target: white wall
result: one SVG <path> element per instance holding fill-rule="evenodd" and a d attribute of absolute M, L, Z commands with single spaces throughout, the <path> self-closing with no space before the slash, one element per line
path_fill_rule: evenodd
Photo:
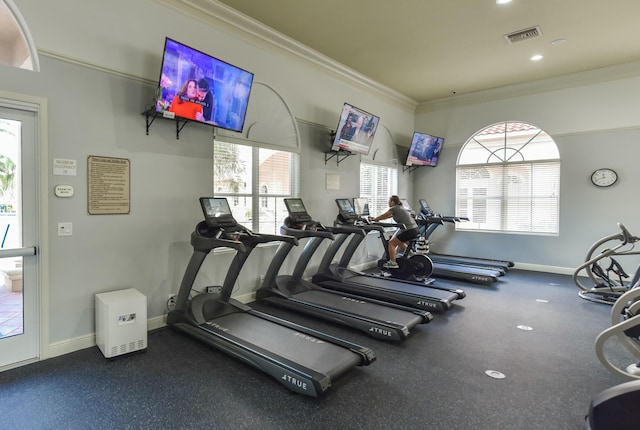
<path fill-rule="evenodd" d="M 458 148 L 475 131 L 489 123 L 510 119 L 534 122 L 552 135 L 561 147 L 563 188 L 561 236 L 557 238 L 537 238 L 467 233 L 441 237 L 445 251 L 503 256 L 525 263 L 571 267 L 577 263 L 592 240 L 614 229 L 616 220 L 626 221 L 633 230 L 638 206 L 633 200 L 637 131 L 622 128 L 638 126 L 631 99 L 637 99 L 638 77 L 487 102 L 438 107 L 415 116 L 411 102 L 393 93 L 370 88 L 222 24 L 213 24 L 175 12 L 164 0 L 60 1 L 16 0 L 18 6 L 28 24 L 41 55 L 41 73 L 0 67 L 0 90 L 47 98 L 49 110 L 49 164 L 54 157 L 78 160 L 78 176 L 63 180 L 76 188 L 75 198 L 63 200 L 53 197 L 53 186 L 61 181 L 48 167 L 50 249 L 48 286 L 50 339 L 44 340 L 61 351 L 72 349 L 93 335 L 93 298 L 96 293 L 134 286 L 149 297 L 149 318 L 162 316 L 167 295 L 176 291 L 191 252 L 188 237 L 201 216 L 196 198 L 211 193 L 211 128 L 189 124 L 176 141 L 174 123 L 156 120 L 147 137 L 141 112 L 151 102 L 159 69 L 164 39 L 166 35 L 255 73 L 256 79 L 274 88 L 286 100 L 299 122 L 301 134 L 301 194 L 314 217 L 329 224 L 335 216 L 333 198 L 355 196 L 358 189 L 358 156 L 351 157 L 338 165 L 323 162 L 327 133 L 336 126 L 342 103 L 346 101 L 376 114 L 393 137 L 393 143 L 407 146 L 414 127 L 447 137 L 439 167 L 431 170 L 423 169 L 400 177 L 401 194 L 414 199 L 425 196 L 441 212 L 453 212 L 454 168 Z M 127 158 L 131 161 L 131 214 L 93 217 L 86 213 L 86 160 L 89 154 Z M 253 292 L 274 248 L 258 249 L 236 286 L 239 295 Z M 588 172 L 604 164 L 619 169 L 621 182 L 610 190 L 596 190 L 588 185 Z M 218 256 L 219 265 L 203 272 L 197 281 L 198 286 L 221 284 L 229 253 Z M 74 222 L 74 236 L 61 238 L 55 235 L 58 221 Z M 327 191 L 323 186 L 327 172 L 340 175 L 340 191 Z M 600 134 L 613 150 L 600 153 Z M 395 152 L 385 147 L 379 156 L 390 157 Z M 615 132 L 587 133 L 607 129 L 622 129 Z M 438 185 L 424 194 L 424 186 Z M 562 256 L 551 258 L 553 251 Z"/>
<path fill-rule="evenodd" d="M 369 92 L 365 87 L 266 43 L 247 37 L 226 26 L 217 27 L 178 12 L 155 0 L 115 0 L 108 2 L 69 0 L 53 2 L 18 0 L 17 5 L 28 24 L 40 54 L 41 72 L 36 73 L 0 66 L 0 90 L 48 99 L 49 116 L 48 120 L 49 164 L 45 167 L 48 176 L 49 230 L 49 255 L 42 255 L 51 270 L 45 283 L 50 301 L 44 315 L 48 315 L 49 339 L 44 339 L 57 354 L 90 343 L 94 329 L 94 294 L 133 286 L 148 297 L 148 318 L 163 316 L 168 293 L 176 292 L 191 252 L 189 236 L 202 215 L 196 198 L 212 193 L 212 127 L 189 123 L 175 140 L 175 122 L 155 120 L 147 137 L 142 112 L 152 101 L 161 61 L 164 38 L 168 36 L 255 73 L 255 79 L 277 90 L 301 122 L 301 194 L 317 218 L 330 224 L 335 216 L 333 198 L 357 195 L 358 156 L 339 166 L 324 163 L 324 150 L 329 147 L 328 132 L 336 127 L 343 102 L 347 101 L 379 115 L 386 126 L 401 133 L 413 127 L 413 111 L 395 95 Z M 89 155 L 129 158 L 131 165 L 131 213 L 127 215 L 87 215 L 86 162 Z M 259 275 L 265 272 L 273 247 L 257 249 L 236 285 L 235 295 L 251 294 L 258 285 Z M 222 253 L 196 280 L 196 287 L 221 284 L 230 255 Z M 55 158 L 74 159 L 78 164 L 77 177 L 52 176 L 51 161 Z M 328 193 L 321 186 L 327 172 L 340 174 L 341 190 Z M 75 186 L 75 197 L 62 200 L 53 196 L 53 187 L 60 182 Z M 73 237 L 57 237 L 55 227 L 59 221 L 73 222 Z"/>
<path fill-rule="evenodd" d="M 637 141 L 640 136 L 640 118 L 634 103 L 640 94 L 640 77 L 628 75 L 628 70 L 637 75 L 637 64 L 574 75 L 574 81 L 580 83 L 571 87 L 483 101 L 479 97 L 490 98 L 491 92 L 454 103 L 436 105 L 416 115 L 416 129 L 446 137 L 438 167 L 434 168 L 421 168 L 413 173 L 415 178 L 414 201 L 425 197 L 434 210 L 443 214 L 453 214 L 455 210 L 455 166 L 460 149 L 469 137 L 486 126 L 501 121 L 523 121 L 537 125 L 550 134 L 559 147 L 561 159 L 560 235 L 555 237 L 454 231 L 451 226 L 440 227 L 433 236 L 436 241 L 435 249 L 441 252 L 509 259 L 521 263 L 570 269 L 576 267 L 582 262 L 590 245 L 601 237 L 617 232 L 617 222 L 622 222 L 633 232 L 640 235 L 640 204 L 634 196 L 640 177 L 637 167 L 640 151 Z M 611 167 L 617 170 L 620 176 L 619 182 L 609 189 L 599 189 L 591 185 L 589 178 L 592 171 L 600 167 Z M 633 272 L 635 264 L 625 264 L 626 269 Z M 547 81 L 548 86 L 553 87 L 558 81 Z M 603 76 L 609 76 L 612 80 L 602 82 Z"/>

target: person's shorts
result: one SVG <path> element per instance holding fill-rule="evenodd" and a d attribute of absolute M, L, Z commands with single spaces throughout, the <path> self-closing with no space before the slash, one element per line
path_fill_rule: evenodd
<path fill-rule="evenodd" d="M 396 236 L 399 240 L 403 242 L 407 242 L 413 239 L 418 236 L 419 232 L 419 228 L 413 228 L 411 229 L 403 230 L 396 235 Z"/>

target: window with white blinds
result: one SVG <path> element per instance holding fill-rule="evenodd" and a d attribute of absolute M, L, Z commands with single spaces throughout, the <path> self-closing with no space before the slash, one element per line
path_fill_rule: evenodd
<path fill-rule="evenodd" d="M 383 213 L 388 210 L 388 203 L 390 195 L 397 195 L 397 179 L 398 175 L 397 168 L 360 162 L 360 197 L 368 199 L 369 212 L 373 217 Z"/>
<path fill-rule="evenodd" d="M 456 224 L 456 229 L 538 234 L 559 234 L 559 224 L 560 159 L 557 146 L 551 137 L 542 130 L 530 124 L 518 122 L 503 122 L 485 128 L 469 139 L 460 151 L 456 171 L 456 215 L 470 220 Z"/>
<path fill-rule="evenodd" d="M 288 213 L 284 204 L 284 198 L 297 197 L 299 193 L 299 162 L 297 153 L 232 143 L 216 140 L 214 144 L 214 172 L 213 176 L 214 196 L 219 197 L 226 197 L 237 221 L 253 231 L 268 234 L 278 234 L 280 226 Z"/>

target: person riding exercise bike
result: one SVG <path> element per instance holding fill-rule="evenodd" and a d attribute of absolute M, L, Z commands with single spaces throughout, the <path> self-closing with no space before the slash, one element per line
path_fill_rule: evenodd
<path fill-rule="evenodd" d="M 419 233 L 418 226 L 416 222 L 411 215 L 409 211 L 404 208 L 400 199 L 397 195 L 392 195 L 388 201 L 389 208 L 386 212 L 374 218 L 370 218 L 371 221 L 377 222 L 381 220 L 392 218 L 400 227 L 388 242 L 388 253 L 389 261 L 383 266 L 388 269 L 394 269 L 399 268 L 396 258 L 397 254 L 397 248 L 399 248 L 404 252 L 408 246 L 408 242 L 417 237 Z"/>

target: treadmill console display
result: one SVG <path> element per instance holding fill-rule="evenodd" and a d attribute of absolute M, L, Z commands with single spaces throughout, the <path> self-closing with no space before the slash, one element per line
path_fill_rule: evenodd
<path fill-rule="evenodd" d="M 369 211 L 368 200 L 367 198 L 355 198 L 353 199 L 354 205 L 354 209 L 356 214 L 363 217 L 366 217 L 370 215 Z"/>
<path fill-rule="evenodd" d="M 339 209 L 339 215 L 346 221 L 356 221 L 357 217 L 354 207 L 349 199 L 335 199 Z"/>
<path fill-rule="evenodd" d="M 421 207 L 420 210 L 421 214 L 426 215 L 431 215 L 434 213 L 433 212 L 427 203 L 426 200 L 422 199 L 420 199 L 419 202 Z"/>
<path fill-rule="evenodd" d="M 407 199 L 400 199 L 401 202 L 403 207 L 412 214 L 415 214 L 415 212 L 412 208 Z"/>
<path fill-rule="evenodd" d="M 211 227 L 217 228 L 233 226 L 237 225 L 237 221 L 234 218 L 226 198 L 202 197 L 199 199 L 207 224 Z"/>
<path fill-rule="evenodd" d="M 296 198 L 289 198 L 284 200 L 285 204 L 290 216 L 294 221 L 299 222 L 306 222 L 312 220 L 311 216 L 308 214 L 304 205 L 302 199 Z"/>

